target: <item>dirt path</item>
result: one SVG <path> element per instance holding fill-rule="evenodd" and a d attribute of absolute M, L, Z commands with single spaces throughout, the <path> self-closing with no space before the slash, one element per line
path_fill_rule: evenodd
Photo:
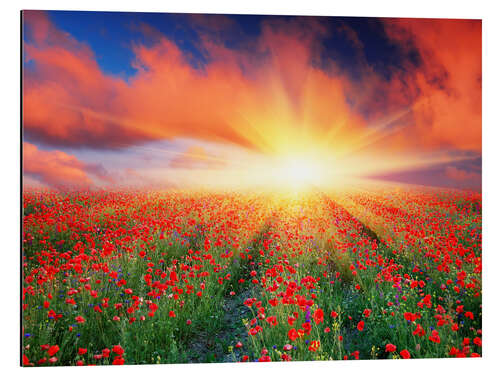
<path fill-rule="evenodd" d="M 223 315 L 221 328 L 216 334 L 210 334 L 206 332 L 201 332 L 198 336 L 194 337 L 187 349 L 189 363 L 224 362 L 238 362 L 247 350 L 248 333 L 243 320 L 250 321 L 253 317 L 251 311 L 244 305 L 244 301 L 248 298 L 256 296 L 259 287 L 247 282 L 246 287 L 233 296 L 226 296 L 220 306 L 214 306 L 214 309 L 222 309 Z M 260 232 L 256 237 L 257 243 L 261 243 L 263 238 L 267 237 L 267 233 L 269 229 L 269 222 L 267 219 Z M 250 269 L 245 265 L 245 275 L 241 275 L 245 279 L 250 279 Z M 259 251 L 251 240 L 247 246 L 255 252 Z M 234 347 L 239 341 L 244 345 L 239 349 Z"/>
<path fill-rule="evenodd" d="M 194 338 L 188 348 L 189 361 L 193 363 L 222 362 L 236 362 L 241 360 L 242 350 L 246 347 L 246 343 L 248 336 L 243 320 L 252 318 L 250 310 L 244 305 L 243 301 L 253 295 L 253 289 L 245 289 L 237 295 L 225 298 L 221 306 L 216 307 L 221 308 L 224 313 L 222 329 L 214 335 L 209 335 L 205 332 Z M 244 348 L 240 349 L 233 348 L 238 341 L 242 342 Z"/>

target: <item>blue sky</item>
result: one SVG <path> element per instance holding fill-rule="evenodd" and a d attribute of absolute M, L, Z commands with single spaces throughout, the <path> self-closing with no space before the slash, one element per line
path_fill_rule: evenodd
<path fill-rule="evenodd" d="M 193 26 L 190 14 L 145 13 L 71 11 L 49 11 L 48 15 L 55 26 L 69 33 L 75 38 L 88 44 L 95 54 L 96 60 L 104 72 L 127 78 L 134 75 L 136 71 L 132 66 L 134 55 L 131 48 L 132 43 L 142 43 L 147 44 L 151 42 L 138 28 L 141 24 L 146 24 L 156 29 L 174 42 L 184 51 L 194 55 L 193 65 L 197 67 L 202 66 L 208 61 L 199 46 L 199 31 L 210 31 L 200 26 Z M 349 70 L 355 79 L 357 71 L 358 52 L 343 30 L 344 25 L 356 31 L 357 36 L 362 44 L 364 54 L 368 63 L 384 76 L 390 77 L 393 67 L 400 65 L 402 61 L 410 57 L 414 63 L 418 65 L 418 55 L 415 51 L 405 52 L 396 44 L 389 40 L 379 19 L 373 18 L 341 17 L 305 17 L 313 18 L 328 29 L 328 34 L 323 37 L 321 41 L 324 48 L 322 55 L 328 59 L 333 59 L 343 68 Z M 236 23 L 227 33 L 222 33 L 222 38 L 226 46 L 236 49 L 241 48 L 242 41 L 259 37 L 262 21 L 267 19 L 267 16 L 252 15 L 223 15 Z M 297 17 L 281 16 L 274 19 L 290 20 Z"/>

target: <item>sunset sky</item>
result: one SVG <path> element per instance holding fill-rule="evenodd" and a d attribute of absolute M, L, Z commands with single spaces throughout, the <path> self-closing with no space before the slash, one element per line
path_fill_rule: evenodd
<path fill-rule="evenodd" d="M 481 20 L 462 20 L 203 15 L 188 14 L 27 11 L 23 12 L 23 173 L 25 186 L 60 188 L 149 187 L 155 188 L 211 186 L 219 187 L 280 185 L 285 180 L 295 183 L 288 170 L 299 170 L 314 184 L 339 184 L 352 178 L 366 178 L 426 185 L 473 189 L 481 189 L 481 84 Z"/>

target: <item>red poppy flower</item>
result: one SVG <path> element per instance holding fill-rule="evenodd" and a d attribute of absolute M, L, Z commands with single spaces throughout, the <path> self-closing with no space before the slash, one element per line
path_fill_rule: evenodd
<path fill-rule="evenodd" d="M 40 365 L 46 362 L 48 360 L 46 359 L 48 358 L 44 357 L 42 358 L 36 362 L 38 363 L 36 364 Z"/>
<path fill-rule="evenodd" d="M 425 331 L 421 325 L 419 324 L 417 324 L 417 326 L 415 330 L 413 332 L 414 337 L 416 335 L 418 335 L 420 337 L 424 336 L 425 335 Z"/>
<path fill-rule="evenodd" d="M 400 354 L 403 359 L 407 359 L 411 358 L 410 352 L 406 349 L 405 349 L 401 351 Z"/>
<path fill-rule="evenodd" d="M 390 343 L 388 343 L 387 345 L 386 343 L 385 351 L 388 352 L 394 352 L 396 350 L 396 346 Z"/>
<path fill-rule="evenodd" d="M 60 349 L 58 345 L 53 345 L 52 347 L 51 345 L 47 352 L 49 357 L 51 357 L 55 355 Z"/>
<path fill-rule="evenodd" d="M 278 323 L 276 317 L 277 316 L 271 316 L 267 318 L 266 317 L 266 321 L 272 326 L 276 326 Z"/>
<path fill-rule="evenodd" d="M 316 352 L 320 345 L 320 342 L 315 340 L 311 342 L 308 349 L 310 351 Z"/>
<path fill-rule="evenodd" d="M 30 362 L 28 358 L 24 353 L 23 356 L 23 366 L 33 366 L 33 363 Z"/>
<path fill-rule="evenodd" d="M 464 317 L 470 318 L 468 319 L 474 320 L 474 314 L 472 312 L 468 311 L 464 314 L 466 316 Z"/>
<path fill-rule="evenodd" d="M 110 354 L 111 350 L 107 348 L 106 348 L 102 350 L 102 357 L 104 358 L 108 358 Z"/>
<path fill-rule="evenodd" d="M 311 323 L 307 322 L 306 322 L 302 324 L 302 328 L 303 328 L 305 333 L 309 335 L 311 331 L 312 328 Z"/>
<path fill-rule="evenodd" d="M 357 325 L 358 332 L 359 331 L 363 331 L 365 323 L 363 322 L 365 321 L 360 321 Z"/>
<path fill-rule="evenodd" d="M 322 309 L 320 308 L 317 308 L 313 314 L 313 318 L 316 324 L 319 324 L 323 322 L 324 318 L 324 313 Z"/>
<path fill-rule="evenodd" d="M 120 356 L 123 355 L 124 351 L 124 349 L 119 345 L 115 345 L 114 347 L 113 345 L 112 351 L 116 354 Z"/>
<path fill-rule="evenodd" d="M 414 321 L 418 318 L 418 315 L 414 313 L 409 312 L 405 312 L 404 314 L 404 318 L 405 320 L 413 322 Z"/>
<path fill-rule="evenodd" d="M 124 359 L 120 356 L 117 357 L 113 360 L 112 365 L 123 365 L 124 363 Z"/>
<path fill-rule="evenodd" d="M 439 332 L 435 330 L 434 329 L 431 333 L 431 336 L 429 336 L 429 340 L 436 343 L 440 343 L 441 342 L 439 334 Z"/>

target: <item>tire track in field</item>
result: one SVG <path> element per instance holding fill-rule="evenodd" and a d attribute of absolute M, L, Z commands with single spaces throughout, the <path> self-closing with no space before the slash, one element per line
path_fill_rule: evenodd
<path fill-rule="evenodd" d="M 361 228 L 361 232 L 367 236 L 372 240 L 375 240 L 378 246 L 382 242 L 376 232 L 371 229 L 370 227 L 357 217 L 354 215 L 347 209 L 337 201 L 333 199 L 323 192 L 318 190 L 318 192 L 323 198 L 326 202 L 329 207 L 333 207 L 338 210 L 346 214 L 346 216 L 350 218 Z"/>
<path fill-rule="evenodd" d="M 326 194 L 318 190 L 318 193 L 321 194 L 328 208 L 332 208 L 332 211 L 340 211 L 342 215 L 350 219 L 355 223 L 356 229 L 368 237 L 373 241 L 375 241 L 379 248 L 381 241 L 377 233 L 362 221 L 355 216 L 346 208 L 335 200 L 331 198 Z M 344 350 L 349 353 L 353 351 L 356 346 L 356 341 L 359 340 L 359 333 L 356 327 L 347 325 L 342 327 L 342 334 L 344 338 L 343 342 Z M 344 292 L 343 298 L 350 298 L 349 285 L 354 282 L 351 279 L 344 288 Z"/>
<path fill-rule="evenodd" d="M 250 283 L 251 273 L 250 264 L 246 262 L 240 266 L 245 268 L 245 272 L 239 276 L 245 279 L 245 287 L 233 296 L 226 296 L 220 306 L 214 306 L 214 309 L 221 309 L 223 312 L 223 324 L 221 330 L 212 335 L 207 332 L 200 332 L 197 336 L 192 339 L 191 343 L 187 349 L 188 357 L 190 363 L 207 363 L 212 362 L 219 363 L 240 361 L 242 356 L 246 353 L 248 340 L 248 336 L 247 329 L 242 320 L 252 320 L 251 311 L 244 305 L 244 301 L 254 295 L 258 287 Z M 249 241 L 246 248 L 251 249 L 250 255 L 252 255 L 254 259 L 259 250 L 258 245 L 267 237 L 267 233 L 271 225 L 271 218 L 267 218 L 264 222 L 258 234 Z M 233 348 L 238 341 L 241 341 L 243 345 L 242 349 Z M 254 243 L 253 238 L 258 240 Z M 228 349 L 232 346 L 232 350 Z"/>

